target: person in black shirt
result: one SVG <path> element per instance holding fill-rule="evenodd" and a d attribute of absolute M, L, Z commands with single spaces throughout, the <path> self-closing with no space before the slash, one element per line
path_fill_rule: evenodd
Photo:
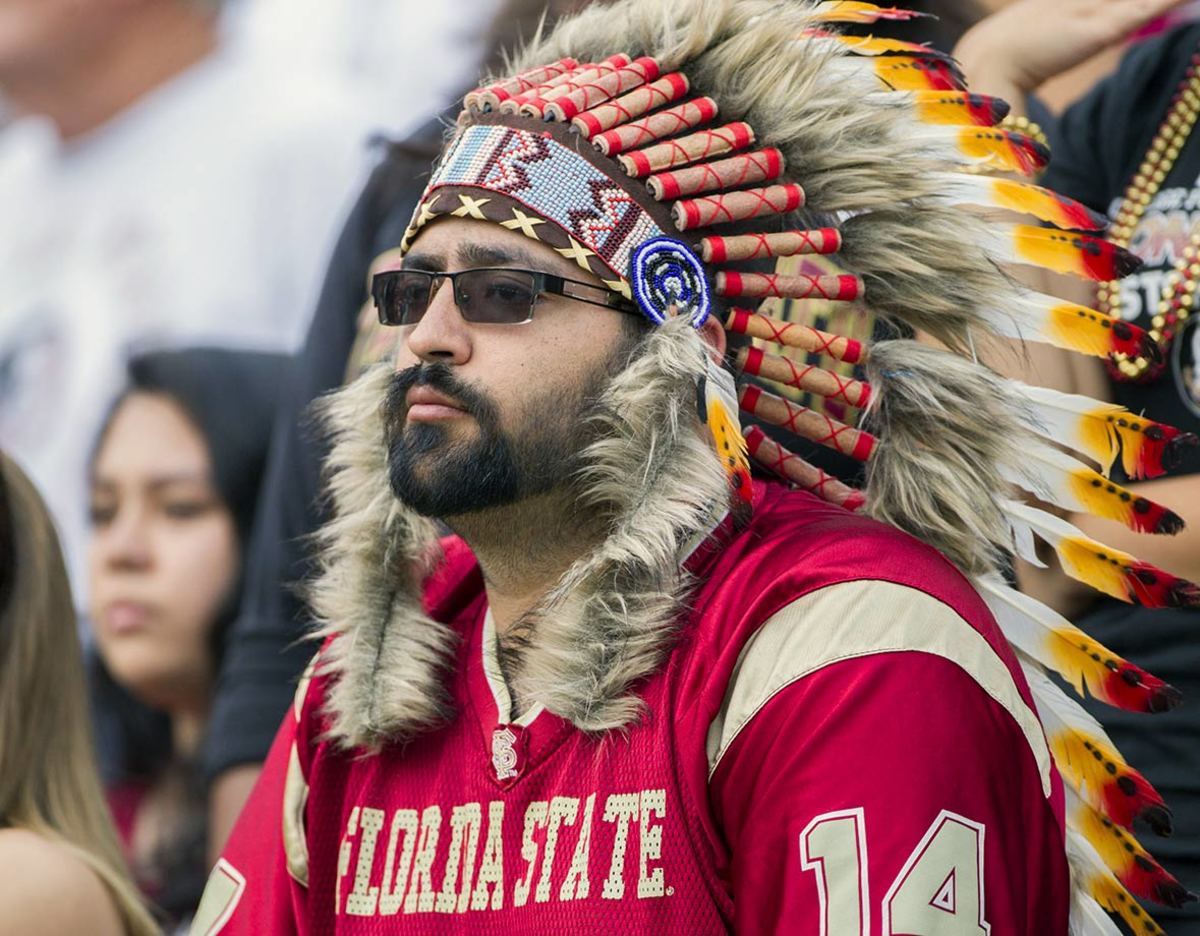
<path fill-rule="evenodd" d="M 1054 155 L 1042 183 L 1113 218 L 1110 236 L 1126 242 L 1146 265 L 1124 283 L 1069 297 L 1152 330 L 1156 317 L 1200 273 L 1200 264 L 1182 259 L 1194 235 L 1200 235 L 1200 132 L 1187 129 L 1191 95 L 1200 109 L 1200 80 L 1190 78 L 1200 65 L 1200 24 L 1188 24 L 1130 48 L 1118 70 L 1046 128 Z M 1056 569 L 1041 573 L 1026 566 L 1018 570 L 1023 588 L 1074 619 L 1085 632 L 1180 689 L 1185 701 L 1174 711 L 1149 717 L 1089 703 L 1129 762 L 1144 773 L 1174 811 L 1174 836 L 1166 840 L 1142 838 L 1155 856 L 1190 889 L 1200 884 L 1200 611 L 1154 612 L 1085 593 Z M 1172 3 L 1066 2 L 1049 6 L 1037 0 L 1021 0 L 965 37 L 958 50 L 974 90 L 1006 97 L 1017 108 L 1044 81 L 1140 25 L 1139 20 L 1165 11 Z M 1054 350 L 1039 349 L 1032 381 L 1110 401 L 1186 431 L 1200 433 L 1200 383 L 1197 379 L 1200 316 L 1192 316 L 1160 341 L 1161 363 L 1078 361 Z M 1200 576 L 1200 449 L 1183 450 L 1169 477 L 1128 485 L 1180 513 L 1190 526 L 1175 537 L 1128 537 L 1108 523 L 1069 518 L 1086 532 L 1181 576 Z M 1200 907 L 1194 903 L 1179 909 L 1155 908 L 1155 916 L 1171 936 L 1200 936 Z M 1038 283 L 1043 291 L 1064 294 L 1061 284 Z M 1027 29 L 1036 4 L 1039 28 Z M 1175 116 L 1168 119 L 1177 98 L 1185 99 Z M 1149 172 L 1142 170 L 1148 156 L 1156 159 Z M 1179 266 L 1178 286 L 1168 289 Z"/>

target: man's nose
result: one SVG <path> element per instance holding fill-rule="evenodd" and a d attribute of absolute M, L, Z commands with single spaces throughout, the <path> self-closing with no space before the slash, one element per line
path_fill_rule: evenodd
<path fill-rule="evenodd" d="M 471 355 L 471 338 L 470 329 L 455 304 L 453 283 L 447 279 L 435 281 L 429 305 L 424 315 L 408 334 L 405 340 L 409 351 L 422 362 L 439 362 L 458 365 L 465 363 Z"/>

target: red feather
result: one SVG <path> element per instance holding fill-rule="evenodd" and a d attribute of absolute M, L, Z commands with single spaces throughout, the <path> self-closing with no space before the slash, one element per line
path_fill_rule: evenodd
<path fill-rule="evenodd" d="M 1184 449 L 1195 447 L 1200 440 L 1194 435 L 1165 424 L 1141 420 L 1135 417 L 1127 417 L 1131 434 L 1135 432 L 1134 427 L 1140 427 L 1136 444 L 1127 436 L 1123 436 L 1125 447 L 1123 452 L 1126 471 L 1136 478 L 1154 478 L 1162 476 L 1179 461 Z"/>
<path fill-rule="evenodd" d="M 1191 582 L 1172 575 L 1150 564 L 1138 561 L 1133 563 L 1126 568 L 1125 583 L 1138 602 L 1146 607 L 1169 607 L 1192 608 L 1200 607 L 1200 587 Z"/>

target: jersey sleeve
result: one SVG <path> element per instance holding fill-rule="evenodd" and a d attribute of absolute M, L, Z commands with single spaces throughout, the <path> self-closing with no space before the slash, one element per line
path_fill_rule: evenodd
<path fill-rule="evenodd" d="M 209 877 L 191 929 L 191 936 L 248 936 L 270 932 L 274 936 L 308 936 L 306 909 L 308 861 L 306 814 L 309 796 L 307 777 L 309 773 L 307 719 L 315 658 L 302 678 L 294 699 L 277 733 L 255 787 L 239 817 L 222 854 Z"/>
<path fill-rule="evenodd" d="M 884 934 L 934 936 L 1066 933 L 1070 892 L 1061 818 L 1061 788 L 1037 720 L 1006 663 L 988 640 L 950 608 L 920 591 L 877 581 L 830 587 L 787 606 L 758 630 L 740 657 L 722 712 L 709 733 L 710 798 L 728 850 L 728 876 L 738 933 Z"/>

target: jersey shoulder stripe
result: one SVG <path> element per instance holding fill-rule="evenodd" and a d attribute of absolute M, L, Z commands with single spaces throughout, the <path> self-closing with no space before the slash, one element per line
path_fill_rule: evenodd
<path fill-rule="evenodd" d="M 709 726 L 706 748 L 710 779 L 736 738 L 775 696 L 795 682 L 837 662 L 886 653 L 917 652 L 935 655 L 955 664 L 1012 717 L 1029 746 L 1037 766 L 1044 796 L 1051 796 L 1052 761 L 1040 722 L 1018 687 L 1009 667 L 980 631 L 947 604 L 916 588 L 880 580 L 856 580 L 834 584 L 806 593 L 771 616 L 746 640 L 733 671 L 719 712 Z"/>

